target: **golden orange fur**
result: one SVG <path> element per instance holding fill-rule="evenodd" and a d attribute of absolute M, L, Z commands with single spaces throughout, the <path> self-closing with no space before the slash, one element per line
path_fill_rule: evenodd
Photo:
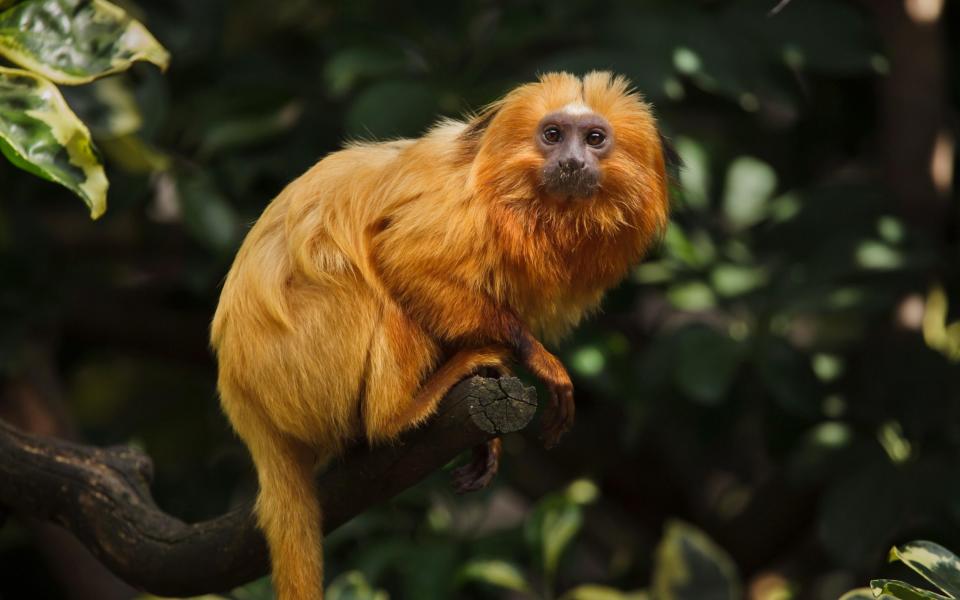
<path fill-rule="evenodd" d="M 572 391 L 565 369 L 536 339 L 557 340 L 598 304 L 604 291 L 621 280 L 665 225 L 668 206 L 664 160 L 652 113 L 623 78 L 596 71 L 581 78 L 557 72 L 516 89 L 467 122 L 443 121 L 420 139 L 354 144 L 325 158 L 279 193 L 247 236 L 226 279 L 212 327 L 212 342 L 219 360 L 219 389 L 224 410 L 251 452 L 261 483 L 256 512 L 270 546 L 276 595 L 282 600 L 322 599 L 321 517 L 313 484 L 313 471 L 358 438 L 374 443 L 392 439 L 429 417 L 448 388 L 482 366 L 498 366 L 514 356 L 549 385 L 561 417 L 557 437 L 572 419 Z M 606 117 L 616 134 L 615 147 L 603 160 L 601 190 L 592 198 L 573 201 L 551 198 L 541 188 L 539 175 L 543 160 L 532 141 L 541 116 L 573 103 Z"/>

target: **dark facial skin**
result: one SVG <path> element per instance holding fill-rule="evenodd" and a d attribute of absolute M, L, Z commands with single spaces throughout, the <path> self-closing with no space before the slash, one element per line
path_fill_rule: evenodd
<path fill-rule="evenodd" d="M 535 134 L 535 143 L 545 159 L 541 175 L 543 186 L 550 195 L 567 200 L 592 197 L 600 187 L 602 173 L 600 162 L 612 150 L 614 142 L 613 131 L 606 119 L 594 113 L 574 114 L 562 110 L 547 115 L 540 122 Z"/>

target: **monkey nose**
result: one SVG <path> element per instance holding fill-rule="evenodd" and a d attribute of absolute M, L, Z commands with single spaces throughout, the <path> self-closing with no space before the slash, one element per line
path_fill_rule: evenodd
<path fill-rule="evenodd" d="M 562 170 L 570 172 L 579 171 L 586 165 L 582 159 L 575 157 L 569 157 L 559 161 L 559 164 Z"/>

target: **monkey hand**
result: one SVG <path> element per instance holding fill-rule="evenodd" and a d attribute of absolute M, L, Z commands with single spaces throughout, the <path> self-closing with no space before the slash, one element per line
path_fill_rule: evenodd
<path fill-rule="evenodd" d="M 550 403 L 543 417 L 542 436 L 546 447 L 551 448 L 557 445 L 561 436 L 571 428 L 574 421 L 575 407 L 573 393 L 573 387 L 569 375 L 560 360 L 541 347 L 539 352 L 534 353 L 526 365 L 533 373 L 539 379 L 547 386 L 550 394 Z"/>
<path fill-rule="evenodd" d="M 472 461 L 456 469 L 452 473 L 455 491 L 459 494 L 476 491 L 485 488 L 492 480 L 498 471 L 501 451 L 501 438 L 495 438 L 485 443 L 473 448 Z"/>

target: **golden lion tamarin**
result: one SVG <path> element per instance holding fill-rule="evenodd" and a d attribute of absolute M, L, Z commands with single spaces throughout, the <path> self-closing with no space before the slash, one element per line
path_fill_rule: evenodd
<path fill-rule="evenodd" d="M 666 224 L 668 205 L 664 153 L 651 110 L 622 77 L 596 71 L 581 78 L 565 73 L 546 74 L 535 83 L 520 86 L 466 121 L 443 120 L 420 139 L 354 144 L 323 159 L 282 191 L 249 232 L 225 281 L 211 332 L 219 363 L 219 388 L 223 409 L 252 454 L 260 485 L 256 511 L 270 548 L 275 588 L 280 600 L 322 599 L 321 515 L 314 488 L 314 471 L 359 437 L 373 443 L 390 440 L 427 419 L 449 387 L 481 368 L 502 368 L 512 357 L 543 381 L 551 394 L 543 434 L 550 446 L 572 425 L 574 410 L 571 380 L 562 364 L 538 340 L 556 341 L 598 304 L 604 291 L 620 281 Z M 492 443 L 482 467 L 460 473 L 461 489 L 482 488 L 495 472 L 499 447 Z"/>

